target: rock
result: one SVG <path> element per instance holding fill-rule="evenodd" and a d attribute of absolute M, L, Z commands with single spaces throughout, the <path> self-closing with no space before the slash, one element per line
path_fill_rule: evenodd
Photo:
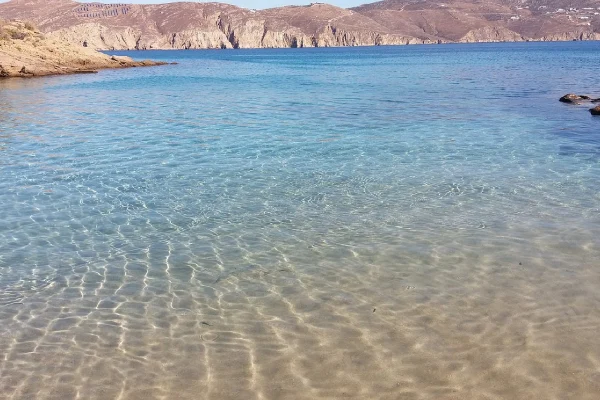
<path fill-rule="evenodd" d="M 112 55 L 111 58 L 112 61 L 116 61 L 122 63 L 128 63 L 132 61 L 133 60 L 129 57 L 125 56 L 120 56 Z"/>
<path fill-rule="evenodd" d="M 489 26 L 484 26 L 486 27 L 479 28 L 469 31 L 466 35 L 462 37 L 461 42 L 471 43 L 472 42 L 520 42 L 524 40 L 523 36 L 515 32 L 503 27 Z"/>
<path fill-rule="evenodd" d="M 592 115 L 596 116 L 600 116 L 600 106 L 597 106 L 589 110 Z"/>
<path fill-rule="evenodd" d="M 558 100 L 561 102 L 573 104 L 578 104 L 582 102 L 583 101 L 587 101 L 592 99 L 589 96 L 572 94 L 567 94 L 563 96 Z"/>

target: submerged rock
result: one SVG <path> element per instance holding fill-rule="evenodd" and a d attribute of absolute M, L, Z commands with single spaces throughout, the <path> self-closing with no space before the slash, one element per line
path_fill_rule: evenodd
<path fill-rule="evenodd" d="M 596 116 L 600 116 L 600 106 L 597 106 L 589 110 L 591 114 Z"/>

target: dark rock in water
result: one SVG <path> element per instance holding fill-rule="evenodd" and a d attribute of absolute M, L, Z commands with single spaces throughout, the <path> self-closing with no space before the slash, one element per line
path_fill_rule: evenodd
<path fill-rule="evenodd" d="M 590 100 L 591 100 L 589 96 L 572 94 L 566 94 L 559 99 L 560 102 L 575 104 L 578 104 L 583 101 Z"/>
<path fill-rule="evenodd" d="M 600 116 L 600 106 L 597 106 L 589 110 L 591 114 L 596 116 Z"/>

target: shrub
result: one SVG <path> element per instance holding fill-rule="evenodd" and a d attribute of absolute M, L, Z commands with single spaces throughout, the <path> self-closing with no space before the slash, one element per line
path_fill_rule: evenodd
<path fill-rule="evenodd" d="M 38 30 L 36 26 L 33 23 L 29 22 L 25 22 L 24 27 L 28 30 L 34 32 Z"/>
<path fill-rule="evenodd" d="M 5 21 L 1 19 L 0 20 L 0 41 L 2 40 L 6 40 L 10 39 L 10 35 L 4 30 Z"/>
<path fill-rule="evenodd" d="M 11 38 L 13 39 L 20 40 L 24 40 L 27 36 L 27 34 L 25 32 L 13 31 L 10 34 Z"/>

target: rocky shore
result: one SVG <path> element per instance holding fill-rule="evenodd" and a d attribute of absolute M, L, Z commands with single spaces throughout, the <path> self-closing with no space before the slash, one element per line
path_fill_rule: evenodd
<path fill-rule="evenodd" d="M 128 57 L 121 57 L 109 56 L 91 49 L 74 45 L 58 39 L 50 38 L 38 31 L 36 27 L 30 23 L 21 21 L 0 21 L 0 78 L 17 77 L 27 77 L 84 73 L 94 73 L 101 69 L 107 69 L 154 66 L 167 64 L 163 62 L 148 61 L 135 61 Z"/>

